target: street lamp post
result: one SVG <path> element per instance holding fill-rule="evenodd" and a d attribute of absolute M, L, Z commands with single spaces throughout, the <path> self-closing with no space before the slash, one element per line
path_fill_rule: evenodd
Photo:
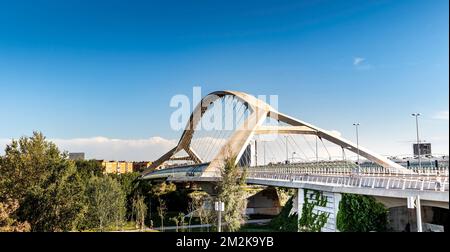
<path fill-rule="evenodd" d="M 419 134 L 418 117 L 422 114 L 418 113 L 413 113 L 412 116 L 414 116 L 416 121 L 416 130 L 417 142 L 418 156 L 419 170 L 421 167 L 421 154 L 420 145 Z"/>
<path fill-rule="evenodd" d="M 258 166 L 258 152 L 257 145 L 257 141 L 255 138 L 255 166 Z"/>
<path fill-rule="evenodd" d="M 297 152 L 292 152 L 291 162 L 294 163 L 294 156 L 296 153 Z"/>
<path fill-rule="evenodd" d="M 316 134 L 315 141 L 315 150 L 316 162 L 318 162 L 318 137 Z"/>
<path fill-rule="evenodd" d="M 215 209 L 218 213 L 218 232 L 221 232 L 222 228 L 222 214 L 221 214 L 225 209 L 224 202 L 223 202 L 220 200 L 215 202 Z"/>
<path fill-rule="evenodd" d="M 266 163 L 266 143 L 267 142 L 263 141 L 264 156 L 264 165 L 268 165 Z"/>
<path fill-rule="evenodd" d="M 288 145 L 287 136 L 285 136 L 286 151 L 286 164 L 290 163 L 289 162 L 288 149 Z"/>
<path fill-rule="evenodd" d="M 355 125 L 356 133 L 357 149 L 357 158 L 358 170 L 358 174 L 360 171 L 360 166 L 359 151 L 359 137 L 358 126 L 361 124 L 359 123 L 353 123 L 354 127 Z"/>

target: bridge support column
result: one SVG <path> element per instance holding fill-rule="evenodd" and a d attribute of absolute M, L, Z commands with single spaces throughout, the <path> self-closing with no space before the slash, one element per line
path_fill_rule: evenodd
<path fill-rule="evenodd" d="M 335 232 L 339 232 L 338 228 L 337 227 L 337 216 L 339 209 L 339 205 L 342 198 L 342 194 L 340 193 L 334 193 L 334 225 Z"/>
<path fill-rule="evenodd" d="M 304 189 L 300 188 L 297 191 L 297 196 L 295 200 L 296 207 L 297 211 L 298 219 L 298 233 L 300 230 L 300 226 L 299 224 L 302 213 L 303 206 L 304 202 Z"/>
<path fill-rule="evenodd" d="M 318 191 L 324 197 L 326 197 L 327 202 L 325 206 L 321 206 L 317 205 L 313 208 L 314 213 L 327 213 L 328 217 L 327 221 L 320 231 L 325 232 L 338 232 L 336 221 L 336 219 L 339 209 L 339 205 L 342 197 L 341 193 L 335 193 L 324 191 Z M 314 195 L 312 190 L 306 189 L 307 192 L 305 194 L 305 189 L 301 188 L 299 188 L 295 197 L 293 201 L 293 207 L 291 213 L 298 213 L 298 221 L 299 223 L 302 216 L 302 210 L 305 203 L 305 196 L 308 197 L 308 202 L 312 203 L 316 203 Z M 300 231 L 300 225 L 298 225 L 298 231 Z"/>
<path fill-rule="evenodd" d="M 275 216 L 279 214 L 281 210 L 281 206 L 279 197 L 277 192 L 274 187 L 269 187 L 252 195 L 249 195 L 247 199 L 247 207 L 246 212 L 248 215 L 257 214 Z"/>

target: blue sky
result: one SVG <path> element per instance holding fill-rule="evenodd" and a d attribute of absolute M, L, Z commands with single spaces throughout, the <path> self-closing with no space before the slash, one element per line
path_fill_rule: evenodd
<path fill-rule="evenodd" d="M 201 86 L 204 94 L 217 90 L 230 89 L 243 91 L 253 94 L 279 95 L 279 110 L 323 128 L 341 132 L 344 137 L 354 140 L 353 121 L 361 122 L 361 144 L 382 153 L 403 153 L 412 151 L 410 145 L 415 138 L 415 125 L 410 113 L 421 112 L 421 134 L 425 140 L 432 141 L 437 153 L 448 153 L 449 61 L 449 4 L 447 0 L 345 1 L 72 1 L 0 1 L 0 139 L 9 139 L 31 134 L 32 130 L 40 130 L 51 139 L 65 139 L 103 137 L 110 139 L 146 139 L 157 136 L 166 139 L 176 139 L 181 134 L 170 129 L 169 118 L 174 109 L 168 106 L 171 97 L 176 94 L 191 95 L 193 86 Z"/>

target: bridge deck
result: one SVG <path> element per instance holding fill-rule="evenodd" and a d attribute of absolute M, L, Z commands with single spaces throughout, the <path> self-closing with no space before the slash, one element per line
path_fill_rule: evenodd
<path fill-rule="evenodd" d="M 406 174 L 396 173 L 378 166 L 369 166 L 359 167 L 354 163 L 342 161 L 329 161 L 325 162 L 301 163 L 267 165 L 269 166 L 246 167 L 247 173 L 247 183 L 254 184 L 295 188 L 308 188 L 312 189 L 316 187 L 325 188 L 329 191 L 333 191 L 346 192 L 350 193 L 354 192 L 367 195 L 375 195 L 379 196 L 388 195 L 393 195 L 397 197 L 404 198 L 412 195 L 423 194 L 424 199 L 442 201 L 448 202 L 449 192 L 448 167 L 437 167 L 427 166 L 420 169 L 415 168 L 415 174 Z M 220 179 L 220 174 L 204 172 L 209 163 L 184 166 L 159 170 L 155 171 L 143 176 L 143 179 L 159 179 L 163 178 L 172 181 L 216 181 Z"/>

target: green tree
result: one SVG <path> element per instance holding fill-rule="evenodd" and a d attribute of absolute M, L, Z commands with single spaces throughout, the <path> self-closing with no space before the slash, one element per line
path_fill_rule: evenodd
<path fill-rule="evenodd" d="M 145 222 L 147 225 L 151 226 L 151 216 L 152 196 L 150 192 L 152 187 L 150 180 L 135 179 L 133 183 L 133 187 L 132 191 L 133 197 L 136 195 L 140 195 L 143 197 L 144 203 L 147 208 L 147 210 Z M 127 212 L 129 208 L 128 200 L 127 201 Z M 133 213 L 130 214 L 133 215 Z"/>
<path fill-rule="evenodd" d="M 159 183 L 152 186 L 150 193 L 154 196 L 158 198 L 162 197 L 162 196 L 167 194 L 176 190 L 176 185 L 170 182 L 171 183 L 167 183 L 164 182 L 160 183 Z"/>
<path fill-rule="evenodd" d="M 136 227 L 140 229 L 141 230 L 144 228 L 145 218 L 147 214 L 147 205 L 145 204 L 145 200 L 143 196 L 141 194 L 137 194 L 134 198 L 133 200 L 132 207 L 133 211 L 132 212 L 135 217 Z"/>
<path fill-rule="evenodd" d="M 113 178 L 117 181 L 118 181 L 125 196 L 126 200 L 126 214 L 127 218 L 131 220 L 131 216 L 133 215 L 132 210 L 133 212 L 133 201 L 136 194 L 141 193 L 140 190 L 138 190 L 137 186 L 139 181 L 138 178 L 140 174 L 136 172 L 130 172 L 132 173 L 116 174 L 110 174 L 106 175 L 109 176 Z"/>
<path fill-rule="evenodd" d="M 98 228 L 103 231 L 103 230 L 114 225 L 118 228 L 122 225 L 125 218 L 125 195 L 120 185 L 116 180 L 109 176 L 98 177 L 94 176 L 90 180 L 86 191 L 89 204 L 86 221 L 88 221 L 88 226 Z"/>
<path fill-rule="evenodd" d="M 339 210 L 337 216 L 337 228 L 343 232 L 358 232 L 381 231 L 386 231 L 388 222 L 388 211 L 380 202 L 376 202 L 375 198 L 371 196 L 351 194 L 343 194 L 339 206 Z"/>
<path fill-rule="evenodd" d="M 167 206 L 166 202 L 163 197 L 163 196 L 176 190 L 176 188 L 175 184 L 162 182 L 162 183 L 155 184 L 151 186 L 150 193 L 151 195 L 157 198 L 158 204 L 157 211 L 159 216 L 161 220 L 161 224 L 162 230 L 164 227 L 164 218 L 167 212 Z"/>
<path fill-rule="evenodd" d="M 115 179 L 119 182 L 122 189 L 126 196 L 132 198 L 134 197 L 135 184 L 137 183 L 137 179 L 139 178 L 140 174 L 136 172 L 129 172 L 131 173 L 115 174 L 108 174 L 108 176 L 110 176 Z"/>
<path fill-rule="evenodd" d="M 167 212 L 167 207 L 165 201 L 163 199 L 159 198 L 159 206 L 157 207 L 157 211 L 161 221 L 161 228 L 163 232 L 164 230 L 164 219 Z"/>
<path fill-rule="evenodd" d="M 201 225 L 204 223 L 205 217 L 209 213 L 206 213 L 210 210 L 203 207 L 205 203 L 210 202 L 211 202 L 211 198 L 206 192 L 200 191 L 194 191 L 190 193 L 189 192 L 188 196 L 190 199 L 188 206 L 189 219 L 188 222 L 189 227 L 190 227 L 193 216 L 197 216 L 199 220 Z M 208 219 L 208 217 L 205 218 Z"/>
<path fill-rule="evenodd" d="M 224 165 L 221 171 L 221 180 L 218 184 L 218 199 L 225 203 L 225 210 L 223 214 L 223 219 L 226 226 L 227 230 L 232 232 L 239 230 L 241 225 L 245 220 L 245 211 L 247 203 L 245 190 L 244 189 L 245 186 L 246 172 L 244 171 L 241 173 L 235 163 L 236 159 L 233 157 L 229 157 L 224 160 Z"/>
<path fill-rule="evenodd" d="M 173 222 L 176 226 L 176 232 L 178 232 L 179 220 L 178 216 L 173 216 L 175 217 L 171 217 L 169 220 Z"/>
<path fill-rule="evenodd" d="M 27 194 L 19 209 L 20 215 L 30 223 L 33 231 L 67 231 L 75 229 L 79 221 L 84 218 L 85 209 L 86 207 L 83 201 L 83 197 L 84 187 L 81 180 L 76 172 L 75 167 L 71 165 L 68 170 L 61 170 L 61 174 L 56 174 L 48 178 L 45 187 L 36 187 Z"/>
<path fill-rule="evenodd" d="M 20 222 L 15 219 L 11 216 L 19 206 L 17 200 L 12 200 L 8 199 L 10 200 L 5 200 L 5 202 L 0 202 L 0 232 L 23 232 L 30 231 L 30 226 L 28 222 Z"/>
<path fill-rule="evenodd" d="M 81 177 L 84 181 L 88 181 L 92 176 L 102 176 L 103 174 L 103 170 L 102 166 L 100 162 L 96 160 L 76 160 L 75 163 L 76 168 Z"/>
<path fill-rule="evenodd" d="M 182 212 L 181 211 L 178 215 L 180 226 L 182 226 L 183 227 L 182 230 L 184 230 L 184 225 L 185 227 L 186 223 L 185 221 L 186 215 Z"/>
<path fill-rule="evenodd" d="M 56 170 L 62 168 L 59 166 L 66 164 L 65 155 L 61 154 L 54 143 L 46 141 L 42 133 L 38 132 L 33 132 L 33 137 L 22 137 L 18 140 L 12 140 L 11 144 L 8 144 L 5 149 L 5 155 L 0 158 L 0 196 L 9 197 L 21 201 L 30 190 L 36 187 L 41 187 L 49 176 Z"/>
<path fill-rule="evenodd" d="M 0 158 L 0 200 L 2 203 L 6 199 L 18 200 L 19 208 L 14 212 L 19 221 L 27 221 L 31 226 L 31 231 L 59 231 L 72 230 L 78 222 L 82 218 L 85 211 L 85 207 L 82 200 L 84 191 L 84 187 L 77 172 L 73 161 L 67 159 L 67 154 L 59 151 L 55 144 L 46 140 L 42 133 L 38 132 L 34 132 L 32 137 L 23 137 L 18 140 L 13 140 L 5 149 L 5 155 Z"/>
<path fill-rule="evenodd" d="M 273 229 L 278 230 L 284 232 L 297 232 L 298 230 L 298 214 L 296 213 L 291 214 L 293 203 L 294 196 L 291 196 L 284 206 L 279 214 L 271 220 L 269 224 Z"/>

